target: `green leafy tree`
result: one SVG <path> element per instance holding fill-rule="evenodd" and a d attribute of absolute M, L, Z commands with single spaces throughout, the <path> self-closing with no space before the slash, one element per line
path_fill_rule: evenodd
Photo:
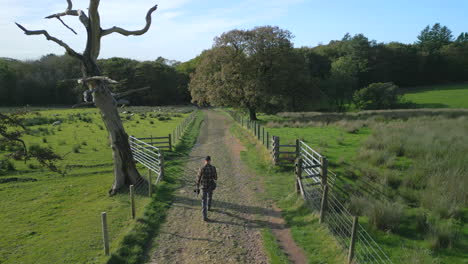
<path fill-rule="evenodd" d="M 349 56 L 343 56 L 334 61 L 331 65 L 331 69 L 330 76 L 322 82 L 320 86 L 322 91 L 326 96 L 329 102 L 334 106 L 336 110 L 340 112 L 345 110 L 346 103 L 350 101 L 353 93 L 358 83 L 357 75 L 359 72 L 359 68 L 358 64 L 353 57 Z"/>
<path fill-rule="evenodd" d="M 454 41 L 458 43 L 468 42 L 468 32 L 463 32 L 457 37 L 458 38 Z"/>
<path fill-rule="evenodd" d="M 421 47 L 422 51 L 430 54 L 440 49 L 441 47 L 450 43 L 453 41 L 453 37 L 452 32 L 449 28 L 445 26 L 441 26 L 439 22 L 430 27 L 429 25 L 424 28 L 418 36 L 418 40 L 416 43 Z"/>
<path fill-rule="evenodd" d="M 287 105 L 288 97 L 288 84 L 293 78 L 294 74 L 303 73 L 303 65 L 298 68 L 290 66 L 295 65 L 294 61 L 299 62 L 304 61 L 294 54 L 291 41 L 292 35 L 289 31 L 270 26 L 257 27 L 252 30 L 234 30 L 227 32 L 216 38 L 212 49 L 203 53 L 200 62 L 190 83 L 190 89 L 193 101 L 199 104 L 209 104 L 234 106 L 246 109 L 249 113 L 251 119 L 256 120 L 257 111 L 273 112 L 281 109 Z M 297 94 L 297 88 L 302 86 L 295 84 L 295 94 Z M 294 80 L 306 81 L 308 78 Z"/>
<path fill-rule="evenodd" d="M 398 87 L 392 83 L 388 82 L 386 83 L 373 83 L 366 87 L 359 90 L 354 93 L 353 100 L 357 108 L 366 110 L 371 109 L 389 109 L 394 107 L 399 103 Z"/>

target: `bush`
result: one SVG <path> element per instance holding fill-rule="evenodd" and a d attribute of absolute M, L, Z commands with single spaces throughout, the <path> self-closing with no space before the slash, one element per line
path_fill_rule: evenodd
<path fill-rule="evenodd" d="M 81 148 L 81 145 L 77 144 L 78 145 L 74 145 L 72 148 L 73 153 L 79 153 Z"/>
<path fill-rule="evenodd" d="M 15 170 L 15 166 L 14 165 L 11 161 L 7 159 L 2 159 L 4 160 L 0 160 L 0 170 L 9 171 L 13 171 Z"/>
<path fill-rule="evenodd" d="M 351 196 L 347 207 L 348 207 L 349 212 L 356 216 L 360 216 L 364 215 L 364 213 L 365 209 L 369 206 L 369 202 L 366 198 L 357 196 Z"/>
<path fill-rule="evenodd" d="M 383 201 L 376 200 L 371 204 L 365 209 L 364 213 L 369 219 L 369 223 L 373 225 L 377 229 L 385 231 L 395 231 L 398 227 L 402 218 L 403 214 L 403 205 L 395 202 L 394 203 Z"/>
<path fill-rule="evenodd" d="M 429 250 L 425 250 L 422 249 L 418 250 L 414 250 L 410 252 L 406 252 L 403 257 L 401 263 L 422 264 L 439 264 L 441 263 L 439 259 L 435 258 L 432 257 Z"/>
<path fill-rule="evenodd" d="M 460 227 L 458 223 L 453 219 L 447 220 L 443 220 L 437 217 L 433 217 L 429 219 L 429 235 L 428 239 L 430 244 L 431 249 L 436 250 L 444 248 L 451 248 L 459 237 L 460 231 Z"/>
<path fill-rule="evenodd" d="M 391 83 L 373 83 L 366 87 L 359 90 L 355 92 L 353 96 L 353 100 L 357 108 L 360 109 L 374 110 L 379 109 L 389 109 L 395 107 L 399 101 L 399 96 L 397 91 L 399 87 Z"/>

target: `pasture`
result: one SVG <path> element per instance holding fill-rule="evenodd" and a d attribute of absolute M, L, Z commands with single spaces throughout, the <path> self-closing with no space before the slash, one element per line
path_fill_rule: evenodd
<path fill-rule="evenodd" d="M 110 197 L 107 193 L 113 181 L 112 159 L 106 132 L 97 109 L 81 109 L 69 110 L 44 110 L 27 113 L 24 120 L 29 132 L 24 138 L 29 147 L 34 144 L 50 147 L 64 158 L 57 163 L 58 167 L 66 171 L 65 175 L 54 173 L 41 167 L 33 161 L 27 163 L 2 161 L 0 172 L 0 189 L 1 209 L 0 220 L 3 230 L 0 240 L 0 262 L 5 263 L 103 263 L 107 258 L 103 253 L 100 212 L 107 211 L 111 252 L 118 248 L 124 237 L 132 228 L 134 222 L 131 218 L 130 203 L 127 192 Z M 127 133 L 137 137 L 156 136 L 167 136 L 193 109 L 188 108 L 131 107 L 119 110 Z M 137 194 L 137 217 L 142 217 L 145 207 L 151 200 L 146 196 Z M 15 147 L 8 145 L 1 145 L 0 152 L 2 156 Z M 63 123 L 59 125 L 50 125 L 59 119 Z M 147 170 L 139 170 L 144 175 Z"/>
<path fill-rule="evenodd" d="M 291 144 L 296 139 L 302 139 L 315 149 L 327 156 L 330 162 L 330 170 L 338 174 L 342 186 L 346 191 L 346 199 L 349 209 L 360 217 L 360 222 L 368 228 L 376 240 L 389 256 L 396 261 L 423 263 L 462 263 L 468 256 L 464 250 L 468 245 L 468 227 L 467 194 L 466 190 L 468 170 L 466 159 L 468 152 L 466 134 L 468 134 L 468 115 L 466 111 L 453 110 L 440 112 L 427 110 L 369 111 L 345 114 L 295 113 L 283 113 L 276 116 L 259 116 L 271 135 L 279 136 L 282 144 Z M 355 195 L 370 183 L 373 194 L 362 197 Z"/>
<path fill-rule="evenodd" d="M 403 89 L 404 92 L 403 99 L 408 102 L 414 104 L 415 107 L 420 108 L 468 108 L 468 84 L 455 84 L 451 85 L 440 85 L 428 86 L 414 87 L 410 89 Z"/>

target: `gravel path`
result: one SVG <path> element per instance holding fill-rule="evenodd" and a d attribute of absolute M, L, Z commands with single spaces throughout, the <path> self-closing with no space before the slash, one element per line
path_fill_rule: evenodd
<path fill-rule="evenodd" d="M 201 128 L 200 135 L 196 144 L 191 153 L 185 169 L 184 184 L 177 192 L 174 202 L 159 235 L 155 241 L 157 247 L 152 256 L 152 263 L 268 263 L 268 259 L 265 254 L 260 229 L 267 226 L 274 230 L 274 233 L 283 232 L 290 241 L 289 229 L 285 229 L 278 212 L 256 198 L 255 192 L 262 190 L 255 175 L 250 172 L 240 159 L 240 152 L 244 147 L 229 131 L 232 120 L 222 114 L 211 110 L 207 110 L 205 120 Z M 218 168 L 218 186 L 213 196 L 212 212 L 208 212 L 209 222 L 202 221 L 201 208 L 201 194 L 198 198 L 193 191 L 197 169 L 203 164 L 203 158 L 209 154 L 212 158 L 212 164 Z M 280 241 L 281 246 L 288 248 L 289 242 Z"/>

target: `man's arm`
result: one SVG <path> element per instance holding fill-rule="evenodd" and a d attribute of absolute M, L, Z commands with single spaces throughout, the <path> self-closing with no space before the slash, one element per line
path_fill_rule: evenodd
<path fill-rule="evenodd" d="M 217 181 L 217 171 L 215 166 L 214 169 L 214 180 Z"/>

